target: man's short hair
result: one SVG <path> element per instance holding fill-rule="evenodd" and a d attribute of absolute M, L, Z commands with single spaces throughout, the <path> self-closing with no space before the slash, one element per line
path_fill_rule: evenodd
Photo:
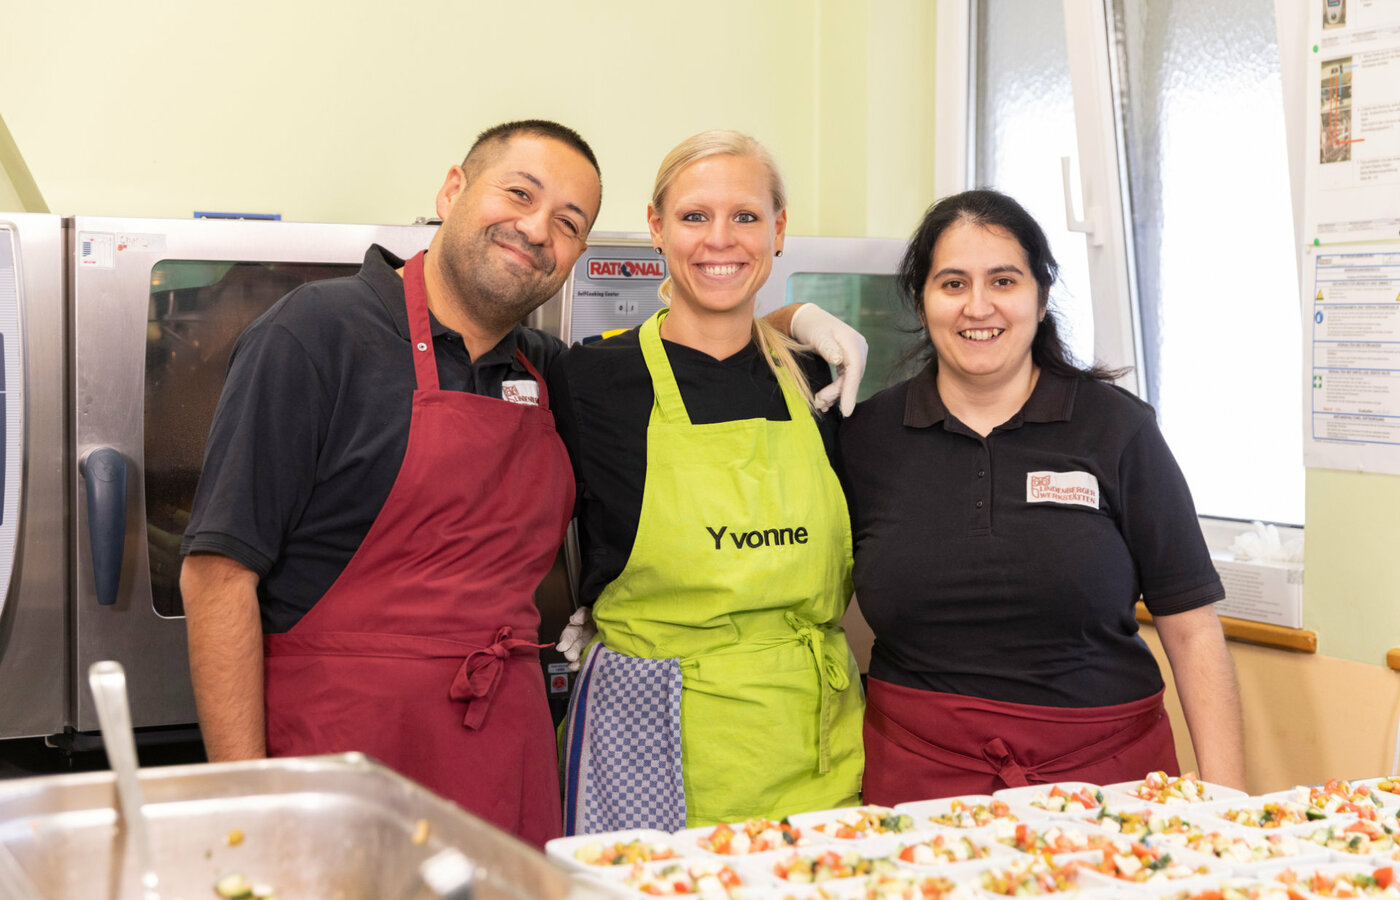
<path fill-rule="evenodd" d="M 583 138 L 571 128 L 549 120 L 528 119 L 499 124 L 483 131 L 479 134 L 466 155 L 462 163 L 469 184 L 475 181 L 492 156 L 493 152 L 514 138 L 522 135 L 556 140 L 574 149 L 587 159 L 598 174 L 601 186 L 601 171 L 594 152 Z"/>

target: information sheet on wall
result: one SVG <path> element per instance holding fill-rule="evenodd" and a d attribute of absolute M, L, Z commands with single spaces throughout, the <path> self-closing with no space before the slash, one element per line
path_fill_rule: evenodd
<path fill-rule="evenodd" d="M 1305 304 L 1305 461 L 1305 465 L 1400 474 L 1400 3 L 1393 0 L 1315 0 L 1317 15 L 1310 29 L 1312 85 L 1308 112 L 1310 156 L 1307 167 L 1306 232 L 1310 242 L 1304 262 Z"/>
<path fill-rule="evenodd" d="M 1307 170 L 1307 233 L 1324 243 L 1400 238 L 1400 4 L 1392 0 L 1314 0 L 1320 14 L 1312 26 L 1307 119 L 1313 149 Z"/>

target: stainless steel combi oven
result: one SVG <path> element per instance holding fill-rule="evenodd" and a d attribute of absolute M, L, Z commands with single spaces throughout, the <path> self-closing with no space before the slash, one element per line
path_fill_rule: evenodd
<path fill-rule="evenodd" d="M 188 519 L 207 435 L 233 343 L 245 325 L 300 282 L 355 272 L 371 242 L 406 257 L 429 244 L 434 227 L 338 225 L 232 220 L 167 220 L 0 213 L 0 428 L 0 586 L 7 586 L 0 598 L 0 738 L 93 734 L 99 726 L 80 674 L 99 659 L 116 659 L 126 668 L 134 726 L 149 729 L 191 725 L 196 719 L 189 677 L 183 609 L 178 589 L 179 543 Z M 533 315 L 530 323 L 572 342 L 641 322 L 658 307 L 655 290 L 666 269 L 645 235 L 594 234 L 561 293 Z M 877 298 L 899 258 L 900 242 L 792 237 L 759 299 L 760 313 L 794 300 L 813 300 L 868 329 L 880 326 Z M 566 553 L 537 592 L 543 641 L 553 640 L 571 611 L 574 577 Z M 556 715 L 561 715 L 571 685 L 561 657 L 547 652 L 542 659 Z"/>
<path fill-rule="evenodd" d="M 385 227 L 218 220 L 164 220 L 0 214 L 0 283 L 11 280 L 19 321 L 12 340 L 21 358 L 25 419 L 18 435 L 20 528 L 9 586 L 0 615 L 0 738 L 92 732 L 99 728 L 90 699 L 76 676 L 97 659 L 116 659 L 128 671 L 133 723 L 137 728 L 190 724 L 195 718 L 178 581 L 178 549 L 232 344 L 245 325 L 298 283 L 353 272 L 373 241 L 406 256 L 427 245 L 432 227 Z"/>

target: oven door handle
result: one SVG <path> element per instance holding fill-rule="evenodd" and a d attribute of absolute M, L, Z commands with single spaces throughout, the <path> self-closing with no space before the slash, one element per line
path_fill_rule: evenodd
<path fill-rule="evenodd" d="M 121 452 L 111 447 L 100 447 L 87 452 L 80 462 L 80 471 L 85 482 L 89 538 L 95 587 L 99 605 L 115 605 L 121 576 L 126 525 L 127 477 L 127 460 Z"/>

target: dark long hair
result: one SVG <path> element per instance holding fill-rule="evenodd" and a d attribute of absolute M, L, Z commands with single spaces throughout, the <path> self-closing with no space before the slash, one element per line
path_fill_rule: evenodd
<path fill-rule="evenodd" d="M 1098 363 L 1086 368 L 1076 361 L 1061 338 L 1057 316 L 1048 306 L 1050 289 L 1057 277 L 1059 268 L 1044 232 L 1032 216 L 1014 199 L 995 190 L 975 189 L 945 197 L 929 207 L 911 239 L 898 269 L 897 284 L 902 302 L 918 321 L 922 322 L 923 293 L 932 265 L 932 254 L 938 240 L 947 229 L 958 222 L 965 222 L 986 228 L 998 228 L 1013 236 L 1024 250 L 1031 273 L 1037 283 L 1039 304 L 1045 315 L 1037 329 L 1030 348 L 1034 365 L 1055 374 L 1070 376 L 1080 375 L 1111 382 L 1126 373 L 1127 369 L 1111 369 Z M 937 369 L 937 354 L 925 326 L 922 330 L 922 341 L 907 355 L 909 360 L 927 357 Z"/>

